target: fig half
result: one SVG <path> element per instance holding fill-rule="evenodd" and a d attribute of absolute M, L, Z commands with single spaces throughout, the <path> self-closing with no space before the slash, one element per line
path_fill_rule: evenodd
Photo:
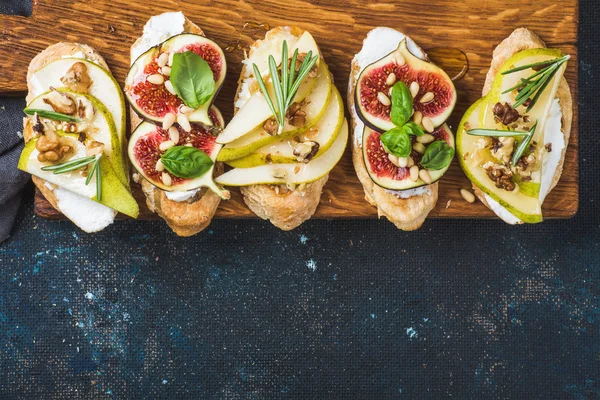
<path fill-rule="evenodd" d="M 141 55 L 132 65 L 126 79 L 125 92 L 130 103 L 137 113 L 146 120 L 162 123 L 165 116 L 170 113 L 177 114 L 180 108 L 184 103 L 175 93 L 169 80 L 173 54 L 191 51 L 197 54 L 207 62 L 213 72 L 215 83 L 215 89 L 211 98 L 188 115 L 188 119 L 192 122 L 199 122 L 211 127 L 212 123 L 209 113 L 211 105 L 225 78 L 227 66 L 223 51 L 216 43 L 200 35 L 184 33 L 172 37 L 161 44 L 150 49 Z"/>
<path fill-rule="evenodd" d="M 366 126 L 363 132 L 363 138 L 362 147 L 365 166 L 370 177 L 376 184 L 384 188 L 392 190 L 405 190 L 427 185 L 421 178 L 414 182 L 410 177 L 410 171 L 408 166 L 403 168 L 395 165 L 389 159 L 388 154 L 385 150 L 380 139 L 381 133 Z M 435 130 L 432 134 L 436 140 L 445 140 L 453 149 L 455 145 L 453 133 L 448 126 L 445 124 Z M 448 169 L 449 165 L 447 167 L 439 170 L 428 170 L 432 183 L 440 179 Z M 423 169 L 420 162 L 423 155 L 413 149 L 410 156 L 419 169 Z M 416 142 L 416 137 L 411 135 L 411 140 L 413 144 Z"/>
<path fill-rule="evenodd" d="M 414 109 L 432 120 L 434 127 L 442 125 L 450 115 L 456 102 L 457 94 L 453 82 L 445 72 L 434 64 L 416 57 L 408 50 L 406 40 L 403 40 L 396 50 L 365 68 L 360 74 L 357 81 L 355 93 L 355 106 L 359 117 L 366 125 L 375 130 L 383 132 L 391 129 L 395 126 L 390 118 L 391 106 L 381 103 L 382 94 L 389 99 L 390 89 L 396 81 L 403 81 L 409 88 L 414 81 L 418 83 L 418 91 L 414 97 Z"/>
<path fill-rule="evenodd" d="M 147 121 L 140 124 L 132 134 L 129 143 L 129 157 L 133 165 L 143 178 L 147 180 L 155 186 L 166 191 L 187 191 L 207 186 L 222 198 L 228 198 L 228 193 L 216 185 L 213 180 L 213 174 L 214 166 L 200 177 L 187 179 L 173 175 L 157 164 L 165 150 L 161 150 L 161 144 L 168 141 L 173 141 L 173 136 L 166 130 L 157 125 Z M 203 151 L 215 162 L 222 145 L 216 143 L 216 134 L 207 129 L 203 124 L 193 123 L 191 132 L 187 132 L 180 127 L 175 125 L 170 129 L 177 129 L 179 138 L 174 146 L 192 146 Z M 224 120 L 219 110 L 213 106 L 209 111 L 209 116 L 213 125 L 220 128 L 224 127 Z"/>

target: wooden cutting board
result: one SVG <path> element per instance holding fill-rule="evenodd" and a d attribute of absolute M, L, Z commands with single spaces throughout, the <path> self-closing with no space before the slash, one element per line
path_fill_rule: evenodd
<path fill-rule="evenodd" d="M 75 41 L 91 45 L 104 56 L 117 80 L 123 84 L 129 65 L 129 46 L 141 35 L 144 24 L 151 16 L 167 11 L 182 11 L 224 49 L 239 44 L 245 47 L 264 35 L 264 29 L 255 25 L 265 23 L 272 27 L 279 25 L 298 25 L 314 35 L 335 78 L 336 85 L 343 95 L 346 91 L 351 60 L 360 49 L 367 32 L 378 26 L 393 27 L 409 35 L 426 50 L 436 47 L 449 47 L 461 49 L 468 57 L 469 70 L 464 78 L 455 82 L 459 99 L 449 123 L 454 128 L 468 106 L 479 98 L 494 47 L 517 27 L 526 27 L 536 32 L 551 47 L 557 47 L 572 56 L 566 74 L 574 99 L 573 129 L 560 182 L 542 206 L 546 218 L 569 218 L 578 210 L 578 114 L 577 110 L 578 60 L 577 38 L 579 15 L 579 0 L 539 0 L 532 2 L 517 0 L 493 1 L 489 0 L 369 1 L 314 0 L 292 3 L 282 0 L 161 1 L 149 3 L 126 0 L 35 0 L 31 18 L 0 15 L 0 57 L 3 67 L 0 76 L 0 93 L 23 94 L 26 90 L 26 72 L 28 64 L 35 55 L 49 45 L 59 41 Z M 321 218 L 376 217 L 376 209 L 365 202 L 363 191 L 354 173 L 349 150 L 331 174 L 315 216 Z M 480 203 L 470 204 L 462 199 L 459 190 L 471 186 L 455 160 L 440 183 L 438 204 L 430 215 L 434 217 L 462 218 L 491 217 L 493 213 Z M 241 49 L 226 53 L 228 64 L 228 77 L 215 103 L 228 121 L 232 117 L 234 93 L 243 57 Z M 234 189 L 231 201 L 221 202 L 217 217 L 234 218 L 255 216 L 246 207 L 238 191 Z M 62 218 L 38 192 L 35 202 L 36 210 L 43 217 Z M 141 219 L 157 218 L 146 207 L 139 186 L 134 184 L 134 193 L 141 205 Z"/>

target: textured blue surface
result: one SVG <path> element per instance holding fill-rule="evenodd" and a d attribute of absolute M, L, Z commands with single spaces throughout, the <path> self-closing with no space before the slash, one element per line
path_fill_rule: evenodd
<path fill-rule="evenodd" d="M 581 107 L 581 201 L 579 214 L 570 221 L 547 221 L 538 226 L 508 227 L 497 221 L 430 220 L 416 233 L 401 233 L 385 221 L 310 221 L 292 233 L 281 232 L 262 221 L 214 221 L 208 231 L 189 239 L 176 238 L 162 222 L 123 221 L 94 236 L 81 233 L 70 223 L 43 220 L 34 215 L 29 193 L 12 238 L 0 246 L 0 398 L 162 398 L 166 399 L 363 398 L 508 398 L 577 399 L 600 398 L 600 216 L 597 212 L 600 145 L 594 136 L 600 121 L 597 109 L 598 77 L 598 11 L 594 2 L 582 2 L 580 55 Z"/>

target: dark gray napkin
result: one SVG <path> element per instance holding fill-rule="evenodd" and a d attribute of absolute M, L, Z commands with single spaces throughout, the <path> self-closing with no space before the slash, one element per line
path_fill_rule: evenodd
<path fill-rule="evenodd" d="M 0 14 L 16 15 L 25 16 L 30 16 L 32 11 L 31 1 L 27 0 L 0 0 Z"/>
<path fill-rule="evenodd" d="M 22 119 L 24 115 L 22 111 L 25 105 L 24 99 L 20 98 L 5 98 L 0 101 L 0 242 L 4 241 L 9 235 L 21 202 L 23 189 L 29 179 L 29 175 L 17 169 L 18 160 L 23 147 L 22 130 Z"/>

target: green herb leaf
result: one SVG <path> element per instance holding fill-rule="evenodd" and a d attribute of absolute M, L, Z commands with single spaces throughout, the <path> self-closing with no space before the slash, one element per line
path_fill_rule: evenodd
<path fill-rule="evenodd" d="M 420 125 L 418 125 L 414 122 L 410 121 L 408 122 L 402 126 L 402 130 L 408 134 L 411 135 L 416 136 L 420 136 L 424 135 L 424 132 Z"/>
<path fill-rule="evenodd" d="M 32 116 L 37 113 L 38 117 L 50 119 L 55 121 L 70 122 L 81 122 L 81 119 L 64 114 L 52 111 L 40 109 L 25 108 L 23 111 L 26 115 Z"/>
<path fill-rule="evenodd" d="M 512 166 L 516 164 L 522 156 L 532 140 L 535 133 L 537 126 L 538 122 L 536 119 L 536 123 L 532 127 L 526 134 L 526 136 L 519 144 L 517 148 L 514 152 L 511 161 Z"/>
<path fill-rule="evenodd" d="M 392 89 L 391 108 L 390 118 L 395 125 L 399 127 L 403 126 L 411 118 L 413 111 L 413 98 L 408 87 L 401 80 L 395 83 Z"/>
<path fill-rule="evenodd" d="M 410 155 L 412 147 L 411 141 L 408 133 L 403 130 L 405 129 L 396 127 L 388 131 L 380 136 L 380 139 L 386 151 L 398 157 L 407 157 Z"/>
<path fill-rule="evenodd" d="M 166 170 L 176 177 L 185 178 L 194 178 L 199 177 L 209 171 L 213 164 L 213 162 L 209 156 L 201 150 L 193 147 L 183 146 L 177 146 L 169 148 L 161 157 L 161 160 L 164 165 Z"/>
<path fill-rule="evenodd" d="M 450 163 L 454 155 L 455 150 L 444 141 L 440 140 L 434 142 L 428 146 L 421 160 L 420 164 L 425 168 L 429 170 L 439 170 L 447 167 Z"/>
<path fill-rule="evenodd" d="M 195 109 L 204 104 L 212 97 L 215 89 L 215 84 L 214 75 L 209 65 L 202 57 L 191 51 L 187 51 L 183 53 L 175 53 L 173 59 L 171 70 L 170 80 L 177 95 L 187 106 Z"/>

